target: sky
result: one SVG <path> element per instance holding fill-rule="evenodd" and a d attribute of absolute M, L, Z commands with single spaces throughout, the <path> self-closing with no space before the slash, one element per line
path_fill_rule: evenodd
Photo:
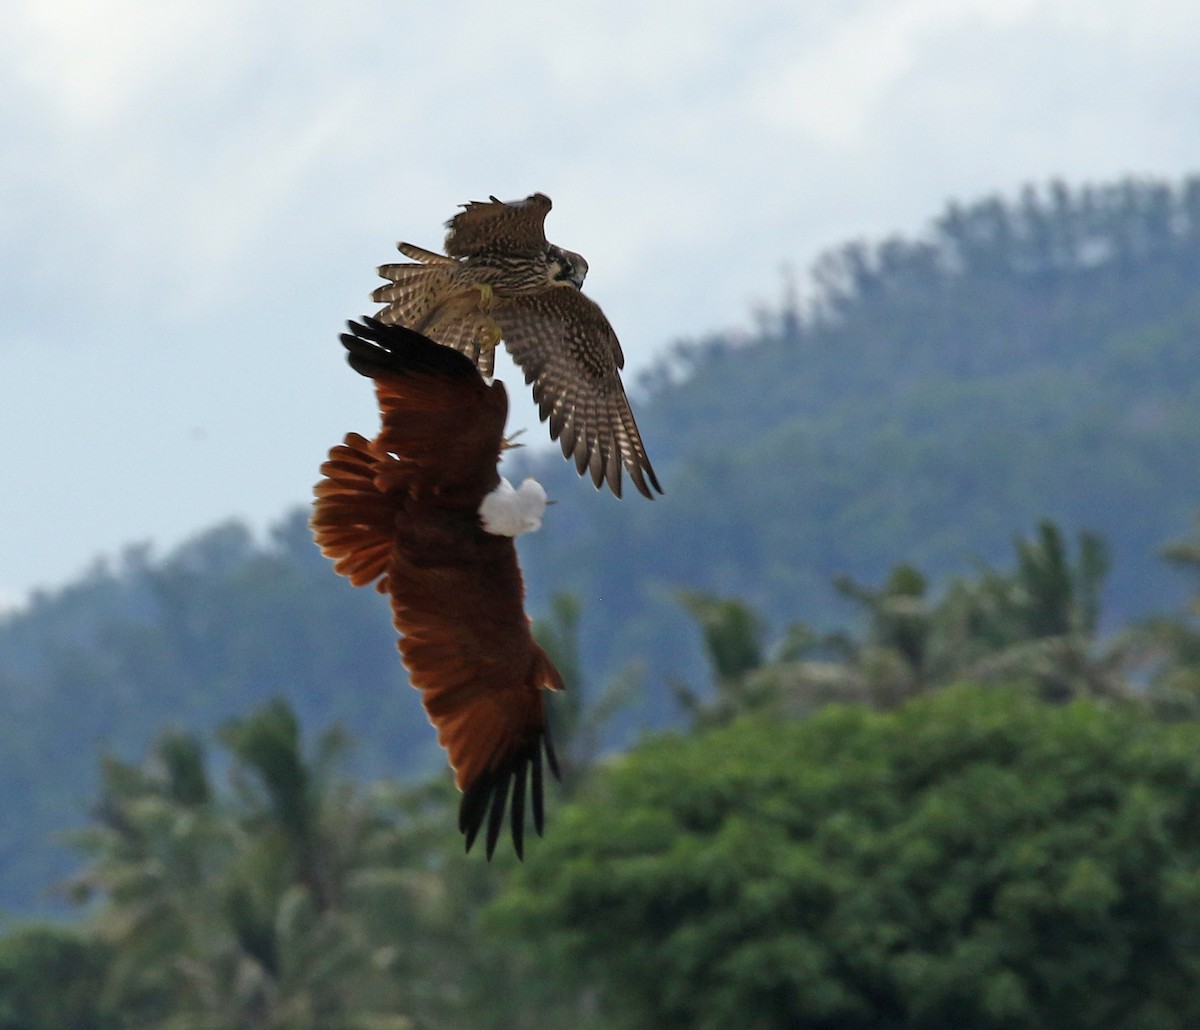
<path fill-rule="evenodd" d="M 803 276 L 822 252 L 850 240 L 920 234 L 948 201 L 1016 193 L 1024 183 L 1110 181 L 1130 174 L 1175 179 L 1200 170 L 1200 5 L 1190 0 L 678 0 L 559 4 L 465 0 L 342 0 L 338 4 L 239 0 L 7 0 L 0 46 L 0 608 L 65 583 L 131 544 L 149 542 L 157 554 L 233 516 L 260 530 L 309 498 L 323 454 L 350 429 L 372 434 L 377 418 L 369 385 L 345 366 L 336 337 L 345 319 L 373 311 L 368 295 L 399 238 L 436 249 L 446 220 L 465 200 L 550 194 L 549 239 L 584 254 L 591 266 L 585 291 L 602 305 L 622 340 L 629 380 L 677 341 L 751 325 L 754 308 L 780 300 L 785 267 Z M 514 407 L 509 426 L 531 425 L 525 440 L 544 439 L 528 403 Z"/>

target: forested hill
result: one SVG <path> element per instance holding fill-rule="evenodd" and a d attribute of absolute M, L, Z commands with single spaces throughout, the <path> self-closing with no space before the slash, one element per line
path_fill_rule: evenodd
<path fill-rule="evenodd" d="M 946 209 L 923 238 L 848 245 L 818 262 L 810 305 L 775 312 L 749 340 L 716 336 L 677 347 L 634 390 L 639 423 L 667 494 L 656 502 L 598 494 L 557 457 L 524 461 L 558 500 L 541 532 L 521 542 L 533 613 L 544 611 L 552 594 L 573 591 L 583 606 L 584 665 L 593 684 L 636 659 L 645 665 L 642 719 L 659 723 L 671 714 L 667 677 L 700 677 L 695 631 L 675 598 L 681 587 L 744 596 L 776 625 L 799 620 L 829 628 L 844 615 L 829 581 L 838 574 L 878 583 L 897 562 L 913 562 L 935 577 L 1007 556 L 1013 538 L 1044 516 L 1106 536 L 1115 558 L 1106 605 L 1109 626 L 1175 604 L 1181 590 L 1154 551 L 1191 524 L 1200 491 L 1200 178 L 1174 186 L 1134 182 L 1074 191 L 1061 186 Z M 13 799 L 0 830 L 0 906 L 23 907 L 54 872 L 72 868 L 64 855 L 30 845 L 79 820 L 103 749 L 134 756 L 170 721 L 202 734 L 274 693 L 286 694 L 312 730 L 341 720 L 359 740 L 364 771 L 399 773 L 440 766 L 416 698 L 403 684 L 385 605 L 372 592 L 351 590 L 315 552 L 300 507 L 262 544 L 235 525 L 220 527 L 163 559 L 138 549 L 0 622 L 0 790 Z"/>
<path fill-rule="evenodd" d="M 996 199 L 946 209 L 923 239 L 847 245 L 818 262 L 812 312 L 782 311 L 757 338 L 739 343 L 719 336 L 681 347 L 646 378 L 638 416 L 668 493 L 653 505 L 598 502 L 551 461 L 536 469 L 563 503 L 552 512 L 551 526 L 525 549 L 535 601 L 566 585 L 580 593 L 592 613 L 593 660 L 660 650 L 660 627 L 677 612 L 670 589 L 681 584 L 747 597 L 771 617 L 825 623 L 838 615 L 830 578 L 843 572 L 871 582 L 901 559 L 941 573 L 1001 558 L 1014 536 L 1043 515 L 1106 535 L 1116 559 L 1106 606 L 1109 624 L 1173 602 L 1178 587 L 1155 559 L 1156 547 L 1188 523 L 1200 489 L 1200 178 L 1175 187 L 1129 181 L 1105 188 L 1026 190 L 1014 203 Z"/>

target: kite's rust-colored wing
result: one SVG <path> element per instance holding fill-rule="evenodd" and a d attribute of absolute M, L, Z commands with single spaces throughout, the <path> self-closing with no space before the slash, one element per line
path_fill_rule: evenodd
<path fill-rule="evenodd" d="M 543 420 L 548 421 L 552 439 L 560 439 L 564 455 L 574 459 L 580 475 L 588 470 L 597 488 L 606 480 L 616 496 L 621 496 L 621 467 L 625 467 L 638 490 L 649 499 L 662 490 L 648 458 L 619 375 L 625 361 L 616 335 L 599 306 L 575 288 L 561 287 L 516 296 L 496 306 L 492 312 L 512 356 L 524 372 Z"/>
<path fill-rule="evenodd" d="M 547 244 L 544 229 L 544 221 L 552 206 L 550 198 L 537 192 L 521 201 L 503 202 L 492 196 L 488 202 L 473 202 L 463 205 L 463 210 L 447 222 L 448 232 L 445 241 L 445 254 L 454 257 L 469 257 L 484 251 L 527 252 L 539 253 Z"/>
<path fill-rule="evenodd" d="M 477 512 L 482 501 L 499 483 L 497 464 L 508 403 L 502 383 L 487 385 L 467 358 L 410 330 L 369 319 L 341 338 L 353 368 L 374 380 L 383 424 L 374 441 L 352 434 L 330 452 L 317 487 L 312 525 L 319 548 L 355 586 L 377 581 L 379 591 L 390 594 L 401 655 L 463 791 L 459 822 L 469 850 L 486 819 L 486 850 L 490 858 L 501 830 L 510 793 L 512 839 L 518 855 L 522 854 L 527 789 L 531 800 L 534 827 L 540 836 L 544 822 L 543 751 L 553 774 L 559 773 L 547 730 L 542 690 L 563 688 L 561 677 L 542 648 L 533 640 L 524 606 L 524 588 L 513 539 L 484 532 Z"/>

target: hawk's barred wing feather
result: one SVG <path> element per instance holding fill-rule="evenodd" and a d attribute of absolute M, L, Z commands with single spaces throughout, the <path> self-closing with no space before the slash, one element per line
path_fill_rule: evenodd
<path fill-rule="evenodd" d="M 448 231 L 445 242 L 445 253 L 452 257 L 470 257 L 486 250 L 537 251 L 546 246 L 547 242 L 544 231 L 544 221 L 552 206 L 550 198 L 537 192 L 521 201 L 503 202 L 492 196 L 488 202 L 473 202 L 463 205 L 463 210 L 447 222 Z"/>
<path fill-rule="evenodd" d="M 496 306 L 492 314 L 502 329 L 506 345 L 532 387 L 541 419 L 549 423 L 551 437 L 560 441 L 565 456 L 574 459 L 580 475 L 588 471 L 597 487 L 605 480 L 618 498 L 621 493 L 621 466 L 625 467 L 639 492 L 652 498 L 651 488 L 663 493 L 647 456 L 618 372 L 625 362 L 616 335 L 599 306 L 577 290 L 566 286 L 514 297 Z"/>

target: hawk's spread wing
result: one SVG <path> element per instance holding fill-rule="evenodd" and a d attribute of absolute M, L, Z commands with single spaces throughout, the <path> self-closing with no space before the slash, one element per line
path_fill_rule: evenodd
<path fill-rule="evenodd" d="M 580 475 L 588 469 L 597 488 L 606 479 L 614 494 L 621 496 L 621 466 L 625 467 L 639 492 L 652 498 L 651 487 L 663 493 L 644 448 L 619 375 L 625 361 L 615 332 L 597 304 L 574 288 L 565 286 L 510 298 L 491 312 L 515 361 L 521 366 L 544 421 L 548 420 L 551 437 L 560 440 L 565 457 L 573 457 Z"/>
<path fill-rule="evenodd" d="M 492 196 L 488 202 L 471 202 L 463 206 L 464 210 L 447 222 L 448 231 L 445 242 L 445 254 L 454 257 L 468 257 L 486 250 L 523 251 L 535 251 L 545 247 L 547 242 L 544 232 L 544 221 L 552 206 L 550 198 L 539 192 L 520 201 L 503 202 Z"/>
<path fill-rule="evenodd" d="M 496 468 L 508 403 L 502 383 L 487 386 L 468 359 L 407 329 L 370 320 L 342 337 L 352 367 L 374 379 L 383 425 L 374 441 L 350 433 L 323 465 L 312 523 L 318 546 L 356 586 L 378 580 L 377 589 L 390 594 L 401 654 L 463 792 L 459 821 L 469 849 L 486 818 L 489 858 L 499 835 L 511 787 L 511 831 L 517 854 L 522 853 L 526 792 L 529 787 L 536 831 L 543 827 L 542 753 L 558 775 L 546 725 L 541 689 L 562 689 L 562 678 L 532 635 L 524 607 L 524 588 L 513 539 L 484 532 L 477 512 L 481 501 L 500 482 Z"/>

